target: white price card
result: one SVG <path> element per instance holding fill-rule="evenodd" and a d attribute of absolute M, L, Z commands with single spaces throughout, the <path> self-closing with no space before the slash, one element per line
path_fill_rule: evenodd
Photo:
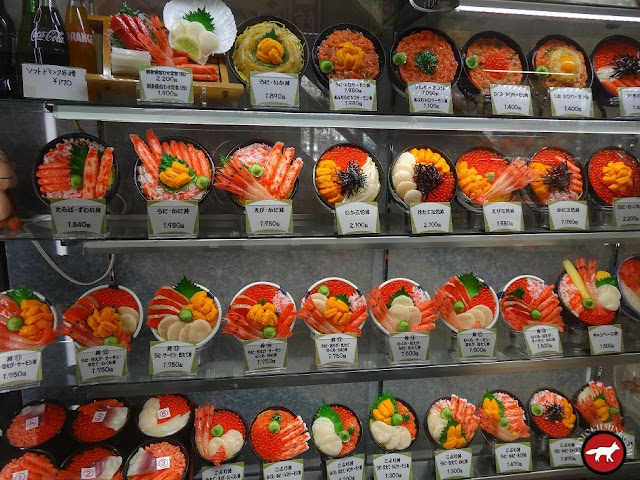
<path fill-rule="evenodd" d="M 389 362 L 400 364 L 407 363 L 424 363 L 428 361 L 429 357 L 429 352 L 430 336 L 429 332 L 407 332 L 403 333 L 392 333 L 389 337 Z"/>
<path fill-rule="evenodd" d="M 530 358 L 561 355 L 563 351 L 557 326 L 553 325 L 537 325 L 533 326 L 527 326 L 523 328 L 527 352 Z"/>
<path fill-rule="evenodd" d="M 467 329 L 458 331 L 457 344 L 458 357 L 462 362 L 467 361 L 495 361 L 497 344 L 496 340 L 497 334 L 497 328 L 485 329 Z"/>
<path fill-rule="evenodd" d="M 413 480 L 413 475 L 412 460 L 411 453 L 397 453 L 373 454 L 373 476 L 374 480 L 388 480 L 392 479 L 399 480 Z"/>
<path fill-rule="evenodd" d="M 626 198 L 615 198 L 613 201 L 613 214 L 614 226 L 619 227 L 640 227 L 640 197 L 628 197 Z"/>
<path fill-rule="evenodd" d="M 194 375 L 197 369 L 196 356 L 196 342 L 172 341 L 154 341 L 150 343 L 150 350 L 149 371 L 150 375 L 167 374 Z"/>
<path fill-rule="evenodd" d="M 79 383 L 98 380 L 113 379 L 123 378 L 127 375 L 127 350 L 125 345 L 108 346 L 80 347 L 76 348 L 76 376 Z"/>
<path fill-rule="evenodd" d="M 496 470 L 498 474 L 519 473 L 529 472 L 533 470 L 531 446 L 530 442 L 516 442 L 512 443 L 495 444 L 495 454 Z"/>
<path fill-rule="evenodd" d="M 249 201 L 245 203 L 246 232 L 252 234 L 293 234 L 293 228 L 292 205 L 292 200 L 262 200 L 260 201 Z"/>
<path fill-rule="evenodd" d="M 521 85 L 497 85 L 491 84 L 490 91 L 493 115 L 508 115 L 533 116 L 530 87 Z"/>
<path fill-rule="evenodd" d="M 148 227 L 148 234 L 150 238 L 169 237 L 196 237 L 199 231 L 199 210 L 197 201 L 187 201 L 167 200 L 165 201 L 147 201 Z"/>
<path fill-rule="evenodd" d="M 377 111 L 377 105 L 376 80 L 369 80 L 347 79 L 346 80 L 330 79 L 329 87 L 330 93 L 330 110 L 338 111 L 342 110 L 347 111 Z"/>
<path fill-rule="evenodd" d="M 6 351 L 0 354 L 0 390 L 19 387 L 39 383 L 42 378 L 42 363 L 41 348 L 35 349 Z"/>
<path fill-rule="evenodd" d="M 239 463 L 223 464 L 219 466 L 207 467 L 203 467 L 202 472 L 202 480 L 244 480 L 244 462 L 237 462 Z"/>
<path fill-rule="evenodd" d="M 11 480 L 28 480 L 29 472 L 29 470 L 24 470 L 22 471 L 14 472 L 12 475 Z"/>
<path fill-rule="evenodd" d="M 189 69 L 175 67 L 157 66 L 140 70 L 140 101 L 145 102 L 176 103 L 193 104 L 194 100 L 193 83 L 193 72 Z"/>
<path fill-rule="evenodd" d="M 551 230 L 561 231 L 564 230 L 589 230 L 588 209 L 587 201 L 550 201 L 548 204 L 549 217 Z"/>
<path fill-rule="evenodd" d="M 413 113 L 440 113 L 453 114 L 452 89 L 450 83 L 416 82 L 409 82 L 407 86 L 406 93 L 409 103 L 409 110 Z"/>
<path fill-rule="evenodd" d="M 379 211 L 377 202 L 354 202 L 350 203 L 336 203 L 336 218 L 338 235 L 363 234 L 373 234 L 380 233 Z"/>
<path fill-rule="evenodd" d="M 552 116 L 561 117 L 584 117 L 589 118 L 594 116 L 592 96 L 591 88 L 550 87 L 549 92 L 551 103 Z"/>
<path fill-rule="evenodd" d="M 593 326 L 588 327 L 589 342 L 591 355 L 599 355 L 621 353 L 624 351 L 622 326 L 619 324 L 613 324 L 609 325 Z"/>
<path fill-rule="evenodd" d="M 251 105 L 256 106 L 274 106 L 295 107 L 299 107 L 299 78 L 298 74 L 289 73 L 267 72 L 250 72 L 250 95 Z"/>
<path fill-rule="evenodd" d="M 80 479 L 83 480 L 92 480 L 96 479 L 96 468 L 94 467 L 90 467 L 88 468 L 81 468 L 81 472 Z"/>
<path fill-rule="evenodd" d="M 103 199 L 52 199 L 50 203 L 51 213 L 51 228 L 54 236 L 61 235 L 61 236 L 91 234 L 102 235 L 106 235 L 106 201 Z"/>
<path fill-rule="evenodd" d="M 622 87 L 618 89 L 618 95 L 620 106 L 620 115 L 624 117 L 636 116 L 640 116 L 640 87 L 630 87 L 622 88 Z"/>
<path fill-rule="evenodd" d="M 472 452 L 469 447 L 464 449 L 440 450 L 436 450 L 434 456 L 436 475 L 436 480 L 449 480 L 470 478 L 473 474 Z"/>
<path fill-rule="evenodd" d="M 273 463 L 267 463 L 263 464 L 263 480 L 304 480 L 304 467 L 302 459 L 297 459 L 295 460 L 284 461 Z"/>
<path fill-rule="evenodd" d="M 327 480 L 364 480 L 365 474 L 365 458 L 364 454 L 360 454 L 337 459 L 327 459 L 326 464 Z"/>
<path fill-rule="evenodd" d="M 88 102 L 88 90 L 85 76 L 87 70 L 80 68 L 67 67 L 52 65 L 41 65 L 24 63 L 22 66 L 22 81 L 24 96 L 27 98 L 39 98 Z"/>
<path fill-rule="evenodd" d="M 483 204 L 483 209 L 485 224 L 485 232 L 519 232 L 524 230 L 524 221 L 521 202 L 487 202 Z"/>
<path fill-rule="evenodd" d="M 451 207 L 449 202 L 425 202 L 410 205 L 410 211 L 412 230 L 412 234 L 441 233 L 449 233 L 453 231 L 451 211 Z"/>
<path fill-rule="evenodd" d="M 627 452 L 626 458 L 632 460 L 636 459 L 635 444 L 635 436 L 634 432 L 628 431 L 626 432 L 622 432 L 618 433 L 625 445 L 626 449 L 626 454 Z"/>
<path fill-rule="evenodd" d="M 156 457 L 155 462 L 156 471 L 165 470 L 170 468 L 171 466 L 171 457 L 167 456 L 165 457 Z"/>
<path fill-rule="evenodd" d="M 272 339 L 264 339 L 243 341 L 244 357 L 244 368 L 247 373 L 265 370 L 283 369 L 287 367 L 287 338 L 274 338 Z"/>
<path fill-rule="evenodd" d="M 341 334 L 316 334 L 314 338 L 316 354 L 316 366 L 352 365 L 358 363 L 357 342 L 357 335 L 353 334 L 339 333 Z"/>
<path fill-rule="evenodd" d="M 567 438 L 562 439 L 549 439 L 550 464 L 551 468 L 579 467 L 584 465 L 583 464 L 581 452 L 583 441 L 583 439 Z"/>

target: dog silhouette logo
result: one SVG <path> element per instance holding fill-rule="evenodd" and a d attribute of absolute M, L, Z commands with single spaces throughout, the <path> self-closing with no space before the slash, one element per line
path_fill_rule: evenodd
<path fill-rule="evenodd" d="M 624 443 L 618 435 L 612 432 L 606 431 L 600 431 L 594 433 L 586 438 L 582 447 L 582 456 L 584 464 L 592 471 L 599 474 L 609 474 L 614 472 L 622 466 L 626 457 L 626 448 Z"/>

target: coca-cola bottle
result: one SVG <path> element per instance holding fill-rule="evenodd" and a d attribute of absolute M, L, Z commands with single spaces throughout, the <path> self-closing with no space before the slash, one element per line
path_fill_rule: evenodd
<path fill-rule="evenodd" d="M 66 34 L 62 18 L 56 6 L 55 0 L 40 0 L 38 9 L 36 10 L 33 27 L 31 33 L 31 39 L 34 44 L 34 49 L 35 63 L 40 64 L 44 64 L 65 66 L 69 66 L 69 52 Z"/>
<path fill-rule="evenodd" d="M 7 98 L 13 95 L 15 90 L 15 51 L 16 33 L 14 24 L 7 12 L 4 6 L 4 0 L 0 0 L 0 98 Z"/>
<path fill-rule="evenodd" d="M 26 63 L 34 63 L 34 43 L 31 39 L 31 33 L 33 29 L 35 14 L 37 7 L 37 0 L 22 0 L 22 20 L 18 34 L 17 47 L 17 59 L 19 64 Z"/>

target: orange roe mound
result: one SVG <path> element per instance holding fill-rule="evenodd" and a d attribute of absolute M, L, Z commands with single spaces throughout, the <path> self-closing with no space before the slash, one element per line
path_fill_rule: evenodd
<path fill-rule="evenodd" d="M 27 452 L 19 457 L 10 461 L 0 472 L 0 480 L 14 480 L 13 474 L 27 470 L 28 473 L 28 480 L 56 480 L 58 471 L 50 459 L 42 455 L 31 452 Z"/>
<path fill-rule="evenodd" d="M 138 305 L 134 297 L 128 292 L 122 289 L 115 287 L 106 287 L 90 293 L 91 295 L 99 304 L 101 309 L 110 306 L 116 308 L 124 306 L 132 308 L 137 311 L 139 310 Z"/>
<path fill-rule="evenodd" d="M 151 443 L 150 445 L 143 447 L 152 454 L 155 458 L 170 457 L 170 467 L 158 472 L 129 476 L 128 477 L 129 480 L 180 480 L 185 473 L 187 466 L 187 460 L 180 447 L 167 442 Z"/>
<path fill-rule="evenodd" d="M 259 414 L 254 421 L 250 430 L 250 439 L 252 447 L 258 456 L 267 462 L 281 461 L 284 447 L 281 434 L 276 432 L 276 434 L 269 432 L 268 426 L 271 421 L 274 414 L 278 413 L 281 417 L 280 423 L 281 427 L 281 431 L 285 429 L 287 425 L 296 418 L 288 411 L 268 409 Z"/>
<path fill-rule="evenodd" d="M 343 429 L 353 428 L 353 431 L 348 442 L 343 442 L 342 448 L 340 452 L 339 456 L 344 456 L 350 454 L 356 447 L 361 435 L 361 430 L 359 422 L 357 418 L 351 410 L 338 405 L 331 405 L 331 409 L 337 413 L 343 423 Z"/>
<path fill-rule="evenodd" d="M 115 451 L 102 447 L 92 447 L 82 451 L 73 457 L 63 470 L 70 473 L 75 474 L 73 478 L 80 478 L 82 468 L 89 468 L 96 462 L 107 457 L 117 456 Z M 112 478 L 112 480 L 122 480 L 123 478 L 121 467 Z"/>
<path fill-rule="evenodd" d="M 155 396 L 158 398 L 160 405 L 160 410 L 168 408 L 170 412 L 170 416 L 168 418 L 158 419 L 158 424 L 166 423 L 175 417 L 190 413 L 190 407 L 186 398 L 180 395 L 163 394 Z"/>
<path fill-rule="evenodd" d="M 369 153 L 365 150 L 358 147 L 347 145 L 337 145 L 326 152 L 322 155 L 321 160 L 330 160 L 334 162 L 339 170 L 344 171 L 346 170 L 350 162 L 356 162 L 361 169 L 369 156 Z"/>
<path fill-rule="evenodd" d="M 21 414 L 16 415 L 13 420 L 6 433 L 7 439 L 12 446 L 19 448 L 30 448 L 35 447 L 49 440 L 61 430 L 66 420 L 66 410 L 61 406 L 57 404 L 49 402 L 45 402 L 45 411 L 43 416 L 38 420 L 38 427 L 27 429 L 26 424 L 27 419 Z"/>
<path fill-rule="evenodd" d="M 116 434 L 116 431 L 106 426 L 101 422 L 93 422 L 94 414 L 105 407 L 124 407 L 124 404 L 114 399 L 97 400 L 81 406 L 77 409 L 78 415 L 72 423 L 72 431 L 74 436 L 81 442 L 98 442 L 107 440 Z"/>
<path fill-rule="evenodd" d="M 212 416 L 211 425 L 221 425 L 225 432 L 231 430 L 235 430 L 241 433 L 244 439 L 246 439 L 246 427 L 241 417 L 237 414 L 229 410 L 220 409 L 222 410 L 215 410 Z"/>

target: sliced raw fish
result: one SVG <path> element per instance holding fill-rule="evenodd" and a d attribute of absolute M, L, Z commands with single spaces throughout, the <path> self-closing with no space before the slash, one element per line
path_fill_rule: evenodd
<path fill-rule="evenodd" d="M 126 473 L 128 477 L 156 472 L 156 460 L 152 453 L 140 447 L 129 463 L 128 469 Z"/>
<path fill-rule="evenodd" d="M 456 320 L 460 327 L 464 329 L 468 329 L 472 328 L 475 324 L 476 320 L 474 316 L 470 313 L 468 312 L 464 312 L 460 314 L 459 313 Z"/>
<path fill-rule="evenodd" d="M 96 472 L 96 480 L 111 480 L 121 467 L 122 463 L 122 457 L 118 456 L 109 456 L 104 458 L 103 458 L 96 461 L 91 464 L 91 468 L 95 468 Z"/>
<path fill-rule="evenodd" d="M 108 407 L 106 413 L 105 417 L 102 423 L 103 425 L 116 431 L 120 431 L 124 426 L 127 420 L 128 416 L 129 409 L 126 407 Z"/>

